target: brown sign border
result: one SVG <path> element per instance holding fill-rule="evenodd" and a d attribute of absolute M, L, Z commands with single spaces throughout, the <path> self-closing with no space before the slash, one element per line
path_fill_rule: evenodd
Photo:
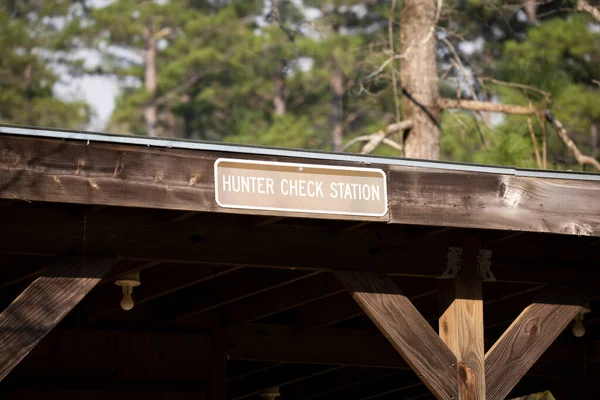
<path fill-rule="evenodd" d="M 351 167 L 311 164 L 282 162 L 238 159 L 228 158 L 218 158 L 214 163 L 214 171 L 215 201 L 220 207 L 225 208 L 251 210 L 258 210 L 282 212 L 288 212 L 304 214 L 311 213 L 315 214 L 356 216 L 369 217 L 382 217 L 388 214 L 389 209 L 387 187 L 387 175 L 382 169 L 376 168 Z M 383 197 L 385 204 L 384 212 L 380 214 L 370 213 L 360 213 L 340 211 L 328 211 L 308 209 L 298 209 L 253 206 L 235 205 L 222 203 L 219 199 L 219 189 L 218 168 L 221 163 L 234 164 L 236 168 L 243 168 L 263 170 L 271 170 L 270 166 L 282 167 L 295 172 L 298 168 L 302 168 L 306 172 L 316 174 L 327 174 L 326 170 L 339 171 L 338 175 L 353 175 L 352 172 L 359 172 L 366 173 L 375 177 L 380 176 L 383 180 Z M 335 172 L 330 174 L 335 176 Z"/>

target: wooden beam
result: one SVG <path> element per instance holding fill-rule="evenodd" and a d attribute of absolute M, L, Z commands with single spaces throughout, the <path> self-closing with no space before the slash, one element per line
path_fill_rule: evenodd
<path fill-rule="evenodd" d="M 600 185 L 596 182 L 592 182 L 562 179 L 548 179 L 519 176 L 456 171 L 431 170 L 397 166 L 389 166 L 389 193 L 390 223 L 443 226 L 530 232 L 544 232 L 577 235 L 600 236 L 600 204 L 597 200 L 600 195 Z M 564 204 L 569 204 L 568 212 L 564 213 Z"/>
<path fill-rule="evenodd" d="M 167 224 L 147 210 L 122 208 L 108 208 L 86 215 L 86 246 L 89 252 L 120 255 L 125 260 L 188 263 L 235 267 L 290 268 L 324 271 L 333 269 L 360 270 L 426 277 L 439 277 L 444 271 L 448 246 L 453 245 L 463 232 L 457 231 L 452 235 L 437 238 L 434 246 L 427 238 L 402 247 L 403 263 L 397 263 L 398 245 L 393 243 L 406 239 L 404 227 L 372 224 L 364 231 L 360 229 L 332 234 L 317 224 L 305 225 L 299 220 L 270 225 L 256 230 L 248 225 L 244 217 L 201 213 L 201 223 L 177 225 Z M 0 253 L 9 254 L 25 253 L 59 255 L 81 250 L 83 218 L 69 218 L 68 207 L 56 205 L 35 205 L 24 204 L 3 215 L 0 230 Z M 498 281 L 545 282 L 564 281 L 565 276 L 590 285 L 600 276 L 599 272 L 589 266 L 600 259 L 594 248 L 578 250 L 576 254 L 567 251 L 569 241 L 559 241 L 554 247 L 539 253 L 537 247 L 524 249 L 521 254 L 504 258 L 502 252 L 493 252 L 493 269 Z M 62 233 L 51 237 L 44 233 L 49 224 Z M 343 248 L 344 252 L 336 253 L 334 263 L 331 248 Z M 544 265 L 544 271 L 532 267 L 533 262 Z M 564 254 L 561 260 L 554 257 L 560 250 Z M 236 242 L 236 252 L 231 251 L 231 242 Z M 572 238 L 585 243 L 587 238 Z M 29 243 L 37 243 L 34 249 Z M 559 236 L 563 240 L 571 237 Z"/>
<path fill-rule="evenodd" d="M 142 284 L 134 289 L 133 296 L 136 308 L 147 302 L 189 287 L 218 277 L 236 271 L 242 267 L 220 268 L 210 268 L 192 265 L 184 265 L 162 264 L 145 271 L 140 276 Z M 93 293 L 85 300 L 86 306 L 78 308 L 78 313 L 83 319 L 94 320 L 121 311 L 119 304 L 120 298 L 120 289 L 112 281 L 113 285 L 108 285 Z"/>
<path fill-rule="evenodd" d="M 210 341 L 209 363 L 210 367 L 209 369 L 210 379 L 209 396 L 210 400 L 227 400 L 227 334 L 226 330 L 219 326 L 215 326 L 212 331 Z"/>
<path fill-rule="evenodd" d="M 295 394 L 286 390 L 289 385 L 302 382 L 308 385 L 305 381 L 344 368 L 339 366 L 301 364 L 282 364 L 274 368 L 248 377 L 237 381 L 231 385 L 230 399 L 235 400 L 239 400 L 249 398 L 255 399 L 269 387 L 279 387 L 284 398 L 295 398 Z"/>
<path fill-rule="evenodd" d="M 44 271 L 43 275 L 36 280 L 0 314 L 0 381 L 57 325 L 102 278 L 111 267 L 116 264 L 116 258 L 97 258 L 89 257 L 65 261 L 58 263 Z"/>
<path fill-rule="evenodd" d="M 597 182 L 592 181 L 516 176 L 509 170 L 504 174 L 445 170 L 434 168 L 371 164 L 388 172 L 388 201 L 391 211 L 384 217 L 367 217 L 252 210 L 236 210 L 219 207 L 215 200 L 213 170 L 215 160 L 223 154 L 215 152 L 159 148 L 148 148 L 141 146 L 23 137 L 5 135 L 0 138 L 0 150 L 3 155 L 0 164 L 0 198 L 7 199 L 137 207 L 209 212 L 295 217 L 359 220 L 421 225 L 556 233 L 563 234 L 600 236 L 600 187 Z M 299 159 L 284 157 L 229 153 L 228 157 L 276 161 L 359 166 L 357 162 Z M 564 204 L 571 205 L 566 213 Z"/>
<path fill-rule="evenodd" d="M 442 314 L 439 320 L 439 333 L 442 340 L 447 345 L 457 358 L 457 372 L 459 385 L 458 394 L 458 400 L 485 400 L 484 335 L 482 280 L 477 270 L 477 258 L 479 247 L 477 240 L 469 240 L 463 247 L 462 257 L 463 261 L 462 268 L 456 277 L 442 282 L 441 289 Z"/>
<path fill-rule="evenodd" d="M 456 358 L 431 327 L 393 281 L 387 276 L 363 272 L 335 272 L 336 276 L 342 281 L 355 300 L 374 323 L 438 399 L 451 400 L 458 398 L 457 389 L 458 385 L 456 375 Z"/>
<path fill-rule="evenodd" d="M 246 324 L 229 329 L 229 347 L 228 354 L 231 360 L 264 361 L 298 363 L 305 363 L 383 368 L 398 368 L 405 369 L 410 368 L 393 349 L 385 338 L 378 334 L 360 330 L 329 328 L 322 328 L 315 332 L 303 333 L 291 327 L 265 324 Z"/>
<path fill-rule="evenodd" d="M 308 275 L 303 279 L 251 297 L 241 302 L 237 302 L 228 306 L 225 312 L 228 325 L 233 326 L 245 323 L 250 322 L 322 299 L 327 298 L 344 291 L 342 285 L 329 273 L 318 273 L 315 275 Z"/>
<path fill-rule="evenodd" d="M 231 273 L 223 274 L 210 281 L 191 286 L 169 294 L 143 304 L 133 309 L 130 315 L 133 319 L 172 320 L 180 324 L 192 324 L 198 320 L 199 315 L 208 311 L 291 283 L 304 278 L 308 275 L 316 272 L 281 270 L 260 270 L 243 268 Z"/>
<path fill-rule="evenodd" d="M 486 384 L 487 400 L 500 400 L 505 398 L 511 390 L 527 372 L 577 314 L 587 298 L 586 293 L 563 288 L 549 288 L 540 295 L 537 300 L 523 311 L 485 355 Z"/>

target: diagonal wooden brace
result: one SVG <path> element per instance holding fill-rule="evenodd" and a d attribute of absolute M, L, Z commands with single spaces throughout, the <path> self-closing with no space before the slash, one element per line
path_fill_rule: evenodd
<path fill-rule="evenodd" d="M 12 370 L 87 294 L 117 262 L 117 257 L 99 258 L 80 258 L 62 261 L 50 267 L 24 290 L 0 315 L 0 381 L 4 379 Z"/>
<path fill-rule="evenodd" d="M 426 385 L 438 399 L 449 400 L 457 399 L 457 391 L 458 385 L 456 371 L 456 357 L 445 344 L 389 276 L 366 272 L 347 272 L 335 271 L 336 277 L 341 280 L 354 299 Z"/>
<path fill-rule="evenodd" d="M 508 394 L 577 314 L 588 298 L 586 293 L 568 287 L 548 287 L 530 306 L 526 307 L 504 333 L 488 351 L 485 356 L 487 400 L 500 400 L 505 398 Z"/>

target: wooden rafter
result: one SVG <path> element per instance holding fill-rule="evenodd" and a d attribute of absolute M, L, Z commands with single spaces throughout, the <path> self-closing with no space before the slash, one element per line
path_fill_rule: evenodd
<path fill-rule="evenodd" d="M 458 398 L 456 369 L 457 361 L 455 356 L 392 280 L 387 276 L 370 273 L 358 272 L 335 272 L 336 276 L 342 281 L 355 300 L 390 342 L 438 399 L 452 400 Z"/>
<path fill-rule="evenodd" d="M 42 276 L 38 278 L 0 314 L 0 381 L 4 378 L 87 294 L 102 278 L 111 267 L 116 264 L 117 258 L 104 258 L 83 257 L 60 262 L 45 270 Z"/>
<path fill-rule="evenodd" d="M 587 298 L 586 294 L 582 292 L 563 288 L 550 288 L 543 293 L 528 307 L 523 311 L 485 355 L 487 400 L 500 400 L 505 398 L 511 390 L 572 320 L 580 310 Z"/>

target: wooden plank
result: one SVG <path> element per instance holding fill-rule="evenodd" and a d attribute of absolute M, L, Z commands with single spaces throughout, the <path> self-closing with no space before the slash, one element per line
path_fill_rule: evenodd
<path fill-rule="evenodd" d="M 519 176 L 453 171 L 430 170 L 396 166 L 390 166 L 388 170 L 390 221 L 392 223 L 494 229 L 533 232 L 547 232 L 578 235 L 600 236 L 600 182 L 580 181 L 561 179 L 545 179 Z"/>
<path fill-rule="evenodd" d="M 600 183 L 592 181 L 541 178 L 384 165 L 372 165 L 389 172 L 389 217 L 362 217 L 313 214 L 300 215 L 287 212 L 223 209 L 216 204 L 214 196 L 213 163 L 221 154 L 213 152 L 172 149 L 159 149 L 128 145 L 66 141 L 28 137 L 2 136 L 0 140 L 0 188 L 0 198 L 102 205 L 110 205 L 245 214 L 376 221 L 387 221 L 422 225 L 495 229 L 600 236 L 600 205 L 596 200 L 600 193 Z M 228 157 L 269 161 L 300 162 L 327 165 L 334 162 L 319 160 L 300 160 L 283 157 L 271 157 L 227 154 Z M 355 163 L 335 162 L 336 165 L 359 166 Z"/>
<path fill-rule="evenodd" d="M 140 146 L 45 139 L 30 137 L 0 136 L 0 198 L 33 201 L 43 201 L 152 208 L 241 214 L 266 215 L 285 217 L 340 219 L 368 221 L 387 221 L 389 216 L 371 217 L 273 211 L 228 209 L 220 207 L 215 201 L 214 184 L 214 162 L 220 157 L 270 161 L 298 162 L 325 165 L 341 165 L 345 163 L 326 161 L 301 160 L 278 157 L 260 157 L 249 155 L 237 155 L 179 149 L 151 148 Z"/>
<path fill-rule="evenodd" d="M 278 387 L 285 398 L 296 398 L 296 394 L 288 389 L 288 386 L 297 383 L 301 383 L 306 386 L 310 387 L 311 383 L 307 382 L 313 378 L 345 368 L 340 366 L 300 364 L 280 364 L 279 366 L 248 377 L 248 378 L 238 380 L 231 386 L 230 397 L 233 400 L 240 400 L 248 398 L 254 399 L 261 398 L 260 394 L 270 387 Z"/>
<path fill-rule="evenodd" d="M 161 264 L 145 271 L 139 276 L 142 284 L 134 289 L 133 296 L 135 308 L 147 302 L 175 292 L 216 278 L 223 275 L 236 271 L 242 267 L 220 268 L 208 268 L 194 265 L 168 264 Z M 104 286 L 87 297 L 78 309 L 78 313 L 83 319 L 94 320 L 121 311 L 120 304 L 119 289 L 112 281 L 112 285 Z"/>
<path fill-rule="evenodd" d="M 228 325 L 233 326 L 244 323 L 251 322 L 325 298 L 329 298 L 334 295 L 345 291 L 341 284 L 329 273 L 318 273 L 315 275 L 307 275 L 305 278 L 292 283 L 251 297 L 243 301 L 234 303 L 227 307 L 225 312 Z"/>
<path fill-rule="evenodd" d="M 211 400 L 227 400 L 227 333 L 225 329 L 219 326 L 215 326 L 211 332 L 210 347 L 209 361 L 210 381 L 209 396 Z"/>
<path fill-rule="evenodd" d="M 482 281 L 477 269 L 477 255 L 479 248 L 477 241 L 470 240 L 463 248 L 462 257 L 463 261 L 462 268 L 456 278 L 442 281 L 441 288 L 442 313 L 439 322 L 439 333 L 442 340 L 447 345 L 457 358 L 457 372 L 459 385 L 458 394 L 458 400 L 485 400 L 484 337 L 484 331 Z"/>
<path fill-rule="evenodd" d="M 60 262 L 49 268 L 38 278 L 0 314 L 0 381 L 36 346 L 39 341 L 51 331 L 81 300 L 102 278 L 111 267 L 116 264 L 117 258 L 98 258 L 89 257 Z"/>
<path fill-rule="evenodd" d="M 44 204 L 24 204 L 0 215 L 0 252 L 60 255 L 81 251 L 84 222 L 86 227 L 86 247 L 90 253 L 119 254 L 126 260 L 195 263 L 225 266 L 246 266 L 275 268 L 290 267 L 299 269 L 324 270 L 338 269 L 396 273 L 403 275 L 437 277 L 444 272 L 448 246 L 454 246 L 464 233 L 459 229 L 449 237 L 437 238 L 435 246 L 427 238 L 404 246 L 407 235 L 405 227 L 394 225 L 370 224 L 368 228 L 332 233 L 314 221 L 293 219 L 256 229 L 248 225 L 248 217 L 219 214 L 201 213 L 201 219 L 187 224 L 167 224 L 164 219 L 147 210 L 126 208 L 110 208 L 92 212 L 76 218 L 70 217 L 67 206 Z M 524 248 L 508 257 L 503 257 L 503 251 L 493 252 L 493 271 L 499 281 L 543 282 L 564 281 L 565 277 L 592 285 L 600 276 L 600 271 L 589 267 L 595 262 L 600 262 L 600 253 L 593 248 L 581 249 L 572 253 L 569 239 L 583 243 L 591 238 L 558 236 L 559 240 L 541 253 L 537 247 Z M 62 234 L 49 236 L 45 232 L 48 226 L 52 226 Z M 403 255 L 403 263 L 396 262 L 400 250 Z M 344 252 L 332 253 L 331 248 L 343 248 Z M 236 242 L 236 252 L 231 251 L 232 242 Z M 543 272 L 533 264 L 545 266 Z M 563 252 L 562 258 L 555 257 L 558 252 Z M 29 243 L 36 243 L 35 249 Z"/>
<path fill-rule="evenodd" d="M 336 276 L 341 280 L 356 301 L 374 323 L 438 399 L 457 399 L 457 395 L 456 358 L 414 306 L 389 277 L 372 273 L 358 272 L 335 272 Z"/>
<path fill-rule="evenodd" d="M 485 355 L 486 381 L 487 400 L 500 400 L 505 398 L 511 390 L 572 320 L 585 302 L 588 297 L 585 293 L 568 289 L 564 288 L 550 288 L 539 296 L 534 302 L 523 311 Z"/>
<path fill-rule="evenodd" d="M 263 361 L 278 362 L 322 364 L 384 368 L 409 368 L 400 355 L 394 351 L 387 340 L 380 335 L 361 330 L 332 328 L 322 328 L 317 331 L 308 333 L 302 333 L 290 327 L 265 324 L 246 324 L 229 329 L 229 345 L 228 354 L 231 360 Z"/>

